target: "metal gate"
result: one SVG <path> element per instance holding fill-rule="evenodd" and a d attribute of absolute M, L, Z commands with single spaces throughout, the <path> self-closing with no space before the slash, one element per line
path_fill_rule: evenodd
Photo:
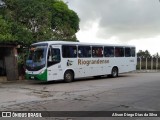
<path fill-rule="evenodd" d="M 6 56 L 5 59 L 6 72 L 7 76 L 7 80 L 11 81 L 16 80 L 18 80 L 18 67 L 15 56 Z"/>

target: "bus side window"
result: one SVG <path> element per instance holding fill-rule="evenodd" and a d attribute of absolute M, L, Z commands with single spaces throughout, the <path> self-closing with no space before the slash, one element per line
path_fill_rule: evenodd
<path fill-rule="evenodd" d="M 115 57 L 120 57 L 120 49 L 119 48 L 115 48 Z"/>
<path fill-rule="evenodd" d="M 62 48 L 62 54 L 63 58 L 76 58 L 77 56 L 77 47 L 75 46 L 67 45 L 63 45 Z"/>
<path fill-rule="evenodd" d="M 115 57 L 124 57 L 124 48 L 122 47 L 115 47 Z"/>
<path fill-rule="evenodd" d="M 92 47 L 92 57 L 103 57 L 103 47 Z"/>
<path fill-rule="evenodd" d="M 83 53 L 84 53 L 83 47 L 82 46 L 80 47 L 79 45 L 78 50 L 78 57 L 80 57 L 80 58 L 84 57 Z"/>
<path fill-rule="evenodd" d="M 85 49 L 86 57 L 91 57 L 91 47 L 90 46 L 86 46 Z"/>
<path fill-rule="evenodd" d="M 107 57 L 114 57 L 114 47 L 109 47 L 111 46 L 107 47 L 104 47 L 104 56 Z"/>
<path fill-rule="evenodd" d="M 135 47 L 132 47 L 131 50 L 131 56 L 134 57 L 136 56 L 135 53 L 136 55 L 135 51 Z"/>
<path fill-rule="evenodd" d="M 125 57 L 131 57 L 131 48 L 127 48 L 126 46 L 125 51 Z"/>
<path fill-rule="evenodd" d="M 52 50 L 52 61 L 55 62 L 59 63 L 61 59 L 60 58 L 60 49 L 54 48 Z"/>
<path fill-rule="evenodd" d="M 90 53 L 91 49 L 90 46 L 78 46 L 78 57 L 82 58 L 86 58 L 91 57 L 91 51 Z"/>
<path fill-rule="evenodd" d="M 60 49 L 57 48 L 53 48 L 48 52 L 48 65 L 47 65 L 48 67 L 52 65 L 59 63 L 61 61 L 61 57 L 60 57 Z M 51 59 L 50 61 L 49 59 Z M 51 58 L 50 58 L 51 57 Z"/>
<path fill-rule="evenodd" d="M 77 56 L 77 52 L 76 48 L 71 46 L 70 48 L 69 46 L 69 51 L 70 53 L 68 57 L 71 58 L 76 58 Z"/>

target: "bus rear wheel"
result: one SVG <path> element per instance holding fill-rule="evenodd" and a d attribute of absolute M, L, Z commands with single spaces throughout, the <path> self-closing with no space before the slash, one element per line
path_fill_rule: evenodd
<path fill-rule="evenodd" d="M 113 78 L 118 77 L 118 68 L 117 67 L 113 67 L 112 70 L 111 75 Z"/>
<path fill-rule="evenodd" d="M 66 71 L 64 75 L 64 81 L 67 83 L 72 82 L 74 79 L 74 75 L 72 71 Z"/>

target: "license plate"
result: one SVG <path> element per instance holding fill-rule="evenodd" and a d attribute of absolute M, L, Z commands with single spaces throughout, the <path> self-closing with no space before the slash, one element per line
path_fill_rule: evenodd
<path fill-rule="evenodd" d="M 34 76 L 31 76 L 31 79 L 34 79 Z"/>

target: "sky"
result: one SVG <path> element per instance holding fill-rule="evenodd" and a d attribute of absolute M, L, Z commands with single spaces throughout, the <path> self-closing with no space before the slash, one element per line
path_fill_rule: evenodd
<path fill-rule="evenodd" d="M 156 52 L 160 53 L 160 1 L 158 0 L 64 0 L 68 5 L 70 9 L 74 10 L 78 15 L 80 19 L 80 30 L 76 33 L 77 39 L 81 42 L 97 43 L 112 44 L 120 44 L 135 45 L 137 49 L 137 51 L 142 50 L 148 50 L 152 55 L 158 53 Z"/>

